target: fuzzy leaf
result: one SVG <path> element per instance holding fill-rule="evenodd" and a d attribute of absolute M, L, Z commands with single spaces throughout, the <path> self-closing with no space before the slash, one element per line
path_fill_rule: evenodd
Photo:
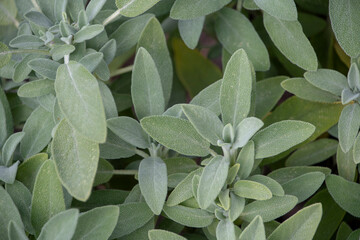
<path fill-rule="evenodd" d="M 321 90 L 327 91 L 336 95 L 337 96 L 341 96 L 343 89 L 347 88 L 347 80 L 345 76 L 339 72 L 331 69 L 318 69 L 317 71 L 313 72 L 306 72 L 304 75 L 305 79 L 318 88 L 323 89 Z"/>
<path fill-rule="evenodd" d="M 208 212 L 204 210 L 187 207 L 179 205 L 171 207 L 169 207 L 165 205 L 163 211 L 164 209 L 165 214 L 172 220 L 185 226 L 196 228 L 200 228 L 205 227 L 211 224 L 213 220 L 213 215 Z"/>
<path fill-rule="evenodd" d="M 128 17 L 135 17 L 143 13 L 152 7 L 158 2 L 161 0 L 116 0 L 116 5 L 118 8 L 118 12 L 122 15 Z"/>
<path fill-rule="evenodd" d="M 171 9 L 170 13 L 170 17 L 174 19 L 188 20 L 207 15 L 216 11 L 222 8 L 231 1 L 229 0 L 220 0 L 216 1 L 200 0 L 196 1 L 186 0 L 176 0 Z"/>
<path fill-rule="evenodd" d="M 352 104 L 345 106 L 345 107 L 341 113 L 339 120 L 338 127 L 339 144 L 342 150 L 346 153 L 348 152 L 353 145 L 355 141 L 360 125 L 360 106 L 357 104 Z"/>
<path fill-rule="evenodd" d="M 269 188 L 262 184 L 254 181 L 244 180 L 240 180 L 235 183 L 234 188 L 234 193 L 239 196 L 245 198 L 249 199 L 262 200 L 266 200 L 271 198 L 272 194 Z"/>
<path fill-rule="evenodd" d="M 186 45 L 188 47 L 191 49 L 195 49 L 198 43 L 203 27 L 205 19 L 204 15 L 201 17 L 188 20 L 179 20 L 178 23 L 179 32 L 181 36 L 181 37 Z"/>
<path fill-rule="evenodd" d="M 282 20 L 291 21 L 296 21 L 297 19 L 297 11 L 296 6 L 294 0 L 278 0 L 271 2 L 264 0 L 254 0 L 254 1 L 258 7 L 274 17 Z"/>
<path fill-rule="evenodd" d="M 187 239 L 183 237 L 171 232 L 163 230 L 159 230 L 158 229 L 154 230 L 150 230 L 148 233 L 149 240 L 185 240 Z"/>
<path fill-rule="evenodd" d="M 261 217 L 259 216 L 258 216 L 254 218 L 250 223 L 244 230 L 239 237 L 239 240 L 265 240 L 266 238 L 265 234 L 265 230 L 263 222 Z"/>
<path fill-rule="evenodd" d="M 74 36 L 74 42 L 76 43 L 80 43 L 93 38 L 98 35 L 104 30 L 104 26 L 100 24 L 94 24 L 96 25 L 91 25 L 85 26 L 78 31 Z"/>

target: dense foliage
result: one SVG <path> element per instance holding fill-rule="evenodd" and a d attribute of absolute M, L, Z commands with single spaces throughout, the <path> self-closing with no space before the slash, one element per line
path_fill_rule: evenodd
<path fill-rule="evenodd" d="M 37 239 L 42 240 L 112 239 L 127 240 L 266 240 L 351 240 L 360 238 L 360 186 L 358 179 L 360 156 L 360 1 L 354 0 L 55 0 L 0 0 L 0 239 L 9 240 Z"/>

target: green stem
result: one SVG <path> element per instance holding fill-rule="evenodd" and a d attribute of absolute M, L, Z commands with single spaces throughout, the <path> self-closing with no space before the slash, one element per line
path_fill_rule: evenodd
<path fill-rule="evenodd" d="M 107 18 L 104 20 L 103 25 L 105 26 L 113 21 L 120 15 L 120 10 L 122 9 L 119 9 L 117 10 Z"/>
<path fill-rule="evenodd" d="M 111 172 L 115 175 L 136 175 L 138 172 L 138 170 L 114 170 Z"/>
<path fill-rule="evenodd" d="M 131 65 L 129 66 L 115 70 L 116 71 L 112 72 L 110 76 L 112 77 L 116 76 L 132 71 L 133 67 L 133 65 Z"/>
<path fill-rule="evenodd" d="M 148 158 L 150 156 L 145 152 L 141 150 L 137 149 L 135 151 L 136 154 L 144 158 Z"/>

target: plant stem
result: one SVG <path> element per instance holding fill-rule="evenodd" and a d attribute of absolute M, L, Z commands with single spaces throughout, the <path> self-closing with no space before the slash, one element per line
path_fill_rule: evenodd
<path fill-rule="evenodd" d="M 135 151 L 136 154 L 144 158 L 148 158 L 150 156 L 145 152 L 141 150 L 137 149 Z"/>
<path fill-rule="evenodd" d="M 218 155 L 214 150 L 210 149 L 209 148 L 209 153 L 214 157 L 218 156 Z"/>
<path fill-rule="evenodd" d="M 110 76 L 112 77 L 116 76 L 132 71 L 133 67 L 133 65 L 131 65 L 129 66 L 115 70 L 116 71 L 112 72 Z"/>
<path fill-rule="evenodd" d="M 115 175 L 134 175 L 138 173 L 138 170 L 114 170 L 111 172 Z"/>
<path fill-rule="evenodd" d="M 119 9 L 117 10 L 107 18 L 104 20 L 103 25 L 105 26 L 110 23 L 120 15 L 120 10 L 122 9 Z"/>
<path fill-rule="evenodd" d="M 67 64 L 68 64 L 69 60 L 69 55 L 67 54 L 68 55 L 64 55 L 64 63 Z"/>
<path fill-rule="evenodd" d="M 37 0 L 31 0 L 31 1 L 33 5 L 37 11 L 42 12 L 39 6 L 36 1 Z"/>

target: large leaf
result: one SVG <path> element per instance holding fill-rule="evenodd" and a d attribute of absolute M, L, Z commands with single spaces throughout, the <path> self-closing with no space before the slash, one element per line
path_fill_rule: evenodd
<path fill-rule="evenodd" d="M 42 107 L 38 107 L 38 108 L 34 110 L 27 120 L 23 128 L 23 132 L 25 132 L 25 135 L 21 141 L 20 148 L 21 154 L 25 159 L 30 157 L 44 149 L 47 145 L 51 139 L 51 131 L 55 125 L 52 114 L 46 110 Z"/>
<path fill-rule="evenodd" d="M 167 47 L 165 35 L 163 31 L 162 27 L 159 21 L 155 17 L 150 19 L 141 34 L 138 44 L 138 48 L 141 47 L 145 48 L 152 58 L 153 59 L 160 77 L 161 81 L 162 88 L 165 101 L 165 106 L 169 101 L 172 88 L 173 76 L 173 70 L 171 58 Z M 151 67 L 147 63 L 147 67 Z"/>
<path fill-rule="evenodd" d="M 239 49 L 233 54 L 228 63 L 225 70 L 220 94 L 220 102 L 222 114 L 222 118 L 224 123 L 231 123 L 234 127 L 244 119 L 249 113 L 251 105 L 251 98 L 252 86 L 253 82 L 251 69 L 250 62 L 245 51 L 243 49 Z"/>
<path fill-rule="evenodd" d="M 166 166 L 164 162 L 161 158 L 157 157 L 149 157 L 142 160 L 139 167 L 139 171 L 138 176 L 140 189 L 142 194 L 144 197 L 146 202 L 155 215 L 160 215 L 167 195 L 167 171 Z"/>
<path fill-rule="evenodd" d="M 216 156 L 206 165 L 201 175 L 199 185 L 197 189 L 197 199 L 200 207 L 204 209 L 208 208 L 213 202 L 217 197 L 226 181 L 228 173 L 229 167 L 229 161 L 226 157 L 220 156 Z"/>
<path fill-rule="evenodd" d="M 239 12 L 235 10 L 229 8 L 225 8 L 218 12 L 218 18 L 215 23 L 215 28 L 217 36 L 224 47 L 229 53 L 233 54 L 237 50 L 241 48 L 245 50 L 248 55 L 249 59 L 257 71 L 267 71 L 270 67 L 270 62 L 268 53 L 266 48 L 256 31 L 249 20 L 245 16 Z"/>
<path fill-rule="evenodd" d="M 57 171 L 61 181 L 70 194 L 76 198 L 85 201 L 90 195 L 97 168 L 99 156 L 99 149 L 98 144 L 88 140 L 75 131 L 66 120 L 62 120 L 57 127 L 55 132 L 53 141 L 51 145 L 52 156 L 56 164 Z"/>
<path fill-rule="evenodd" d="M 326 185 L 330 194 L 338 205 L 346 211 L 352 215 L 356 217 L 360 217 L 360 208 L 359 204 L 357 204 L 360 200 L 360 184 L 346 180 L 340 176 L 334 175 L 329 175 L 326 179 Z"/>
<path fill-rule="evenodd" d="M 278 0 L 270 2 L 266 0 L 254 0 L 254 1 L 258 7 L 266 12 L 272 16 L 279 19 L 289 21 L 296 21 L 297 19 L 297 11 L 296 6 L 294 0 Z"/>
<path fill-rule="evenodd" d="M 52 93 L 54 93 L 54 81 L 53 81 L 49 79 L 39 79 L 41 80 L 37 80 L 29 82 L 21 86 L 18 90 L 18 96 L 23 97 L 36 97 L 46 95 Z"/>
<path fill-rule="evenodd" d="M 339 72 L 331 69 L 318 69 L 317 71 L 313 72 L 306 72 L 304 75 L 305 79 L 311 83 L 313 85 L 325 91 L 327 91 L 334 94 L 340 97 L 343 90 L 343 89 L 347 88 L 347 80 L 345 76 Z"/>
<path fill-rule="evenodd" d="M 79 216 L 76 229 L 72 239 L 75 240 L 106 240 L 109 238 L 115 227 L 118 219 L 119 213 L 119 206 L 108 206 L 98 207 L 84 213 Z"/>
<path fill-rule="evenodd" d="M 206 0 L 200 0 L 196 1 L 186 0 L 176 0 L 176 1 L 172 7 L 170 13 L 170 17 L 174 19 L 178 19 L 185 20 L 192 19 L 203 16 L 207 15 L 220 9 L 230 2 L 230 0 L 215 0 L 217 1 L 211 0 L 212 1 Z"/>
<path fill-rule="evenodd" d="M 31 218 L 32 224 L 37 234 L 39 234 L 42 228 L 47 221 L 52 217 L 65 209 L 64 195 L 60 180 L 58 178 L 56 171 L 54 162 L 51 160 L 47 160 L 41 167 L 37 175 L 34 187 L 32 199 L 31 210 Z"/>
<path fill-rule="evenodd" d="M 7 138 L 13 131 L 13 120 L 9 103 L 5 94 L 5 93 L 1 87 L 0 88 L 0 147 L 3 145 Z"/>
<path fill-rule="evenodd" d="M 104 107 L 102 101 L 98 84 L 96 78 L 82 65 L 71 60 L 68 64 L 61 65 L 58 69 L 55 82 L 55 89 L 59 105 L 66 118 L 73 127 L 83 136 L 93 141 L 101 143 L 105 142 L 106 136 L 106 123 Z"/>
<path fill-rule="evenodd" d="M 321 219 L 322 215 L 322 208 L 321 204 L 317 203 L 302 209 L 284 222 L 278 227 L 274 230 L 268 238 L 270 240 L 285 240 L 289 239 L 298 240 L 305 240 L 312 239 L 315 234 L 317 228 Z"/>
<path fill-rule="evenodd" d="M 51 218 L 44 226 L 37 240 L 71 240 L 76 228 L 79 214 L 79 211 L 76 209 L 69 209 L 69 210 L 61 212 Z"/>
<path fill-rule="evenodd" d="M 161 0 L 145 0 L 147 1 L 141 0 L 116 0 L 116 5 L 118 8 L 118 12 L 122 15 L 128 17 L 134 17 L 139 15 L 143 13 L 149 9 L 153 6 L 158 2 Z"/>
<path fill-rule="evenodd" d="M 164 207 L 164 211 L 166 215 L 167 216 L 172 220 L 185 226 L 197 228 L 200 228 L 208 226 L 212 223 L 214 216 L 208 212 L 204 210 L 187 207 L 179 205 L 177 206 L 169 207 L 165 205 Z"/>
<path fill-rule="evenodd" d="M 218 224 L 216 228 L 216 235 L 217 239 L 232 240 L 236 240 L 235 226 L 233 222 L 228 219 L 224 219 L 226 220 L 221 220 Z"/>
<path fill-rule="evenodd" d="M 312 124 L 300 121 L 292 120 L 285 120 L 280 122 L 273 124 L 257 133 L 254 137 L 255 146 L 256 158 L 263 158 L 273 156 L 285 151 L 309 138 L 314 132 L 315 128 Z"/>
<path fill-rule="evenodd" d="M 158 69 L 153 59 L 147 50 L 141 47 L 136 54 L 132 77 L 131 91 L 132 99 L 137 117 L 141 119 L 148 116 L 155 115 L 159 115 L 163 113 L 165 109 L 165 102 L 161 80 Z"/>
<path fill-rule="evenodd" d="M 268 14 L 264 13 L 264 24 L 266 29 L 272 40 L 276 46 L 291 62 L 304 69 L 310 71 L 315 71 L 318 66 L 317 57 L 315 52 L 309 41 L 305 35 L 302 30 L 301 24 L 297 21 L 284 21 L 274 17 Z"/>
<path fill-rule="evenodd" d="M 12 221 L 14 222 L 22 228 L 23 228 L 23 224 L 18 210 L 17 210 L 16 206 L 10 196 L 4 189 L 1 185 L 0 188 L 0 212 L 1 216 L 0 221 L 0 233 L 4 240 L 12 240 L 8 238 L 8 224 Z"/>
<path fill-rule="evenodd" d="M 10 240 L 28 240 L 28 239 L 24 230 L 20 227 L 13 221 L 10 221 L 8 228 L 8 235 Z"/>
<path fill-rule="evenodd" d="M 360 44 L 357 40 L 360 36 L 360 19 L 358 14 L 360 10 L 360 2 L 355 0 L 345 0 L 340 2 L 336 0 L 330 0 L 329 5 L 329 12 L 332 28 L 339 43 L 346 53 L 348 55 L 352 57 L 357 57 L 360 53 Z"/>
<path fill-rule="evenodd" d="M 339 144 L 342 150 L 346 153 L 347 153 L 354 144 L 360 125 L 360 108 L 359 104 L 354 103 L 356 104 L 351 104 L 344 107 L 343 111 L 342 111 L 339 119 L 338 128 Z"/>
<path fill-rule="evenodd" d="M 150 116 L 152 117 L 147 117 L 141 120 L 141 124 L 145 131 L 153 138 L 161 144 L 180 153 L 185 155 L 200 156 L 205 156 L 209 154 L 209 143 L 199 135 L 195 129 L 190 122 L 186 120 L 173 117 L 165 116 Z"/>

